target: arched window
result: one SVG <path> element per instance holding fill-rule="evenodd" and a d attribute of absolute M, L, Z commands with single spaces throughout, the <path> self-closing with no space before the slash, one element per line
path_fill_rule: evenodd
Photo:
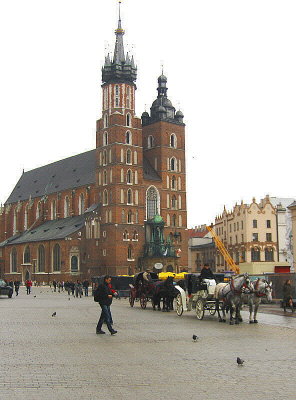
<path fill-rule="evenodd" d="M 125 211 L 123 208 L 121 214 L 121 219 L 122 223 L 125 223 Z"/>
<path fill-rule="evenodd" d="M 265 261 L 270 261 L 268 262 L 274 261 L 274 249 L 271 247 L 266 247 L 265 250 Z"/>
<path fill-rule="evenodd" d="M 115 85 L 115 107 L 118 107 L 119 105 L 119 93 L 120 95 L 119 89 L 119 85 Z"/>
<path fill-rule="evenodd" d="M 176 178 L 177 177 L 173 176 L 171 182 L 171 186 L 172 190 L 176 190 L 177 189 L 176 186 Z"/>
<path fill-rule="evenodd" d="M 64 200 L 64 218 L 66 218 L 70 216 L 70 201 L 68 196 L 66 196 Z"/>
<path fill-rule="evenodd" d="M 159 214 L 159 194 L 157 190 L 154 186 L 150 186 L 146 193 L 146 211 L 147 219 L 151 219 L 152 218 L 157 214 Z"/>
<path fill-rule="evenodd" d="M 103 146 L 107 146 L 108 144 L 108 132 L 104 132 L 103 135 Z"/>
<path fill-rule="evenodd" d="M 133 259 L 133 250 L 131 244 L 128 248 L 128 252 L 127 257 L 130 261 L 131 260 Z"/>
<path fill-rule="evenodd" d="M 176 171 L 177 165 L 177 161 L 175 157 L 172 157 L 170 160 L 170 170 L 172 171 Z"/>
<path fill-rule="evenodd" d="M 56 202 L 54 199 L 51 204 L 51 219 L 54 220 L 56 219 Z"/>
<path fill-rule="evenodd" d="M 16 234 L 17 230 L 17 213 L 16 209 L 14 209 L 13 218 L 13 234 Z"/>
<path fill-rule="evenodd" d="M 55 244 L 54 248 L 53 249 L 53 271 L 56 272 L 60 271 L 61 269 L 60 248 L 59 244 Z"/>
<path fill-rule="evenodd" d="M 107 163 L 107 152 L 105 149 L 103 152 L 103 165 L 106 165 Z"/>
<path fill-rule="evenodd" d="M 43 245 L 40 245 L 38 248 L 38 253 L 37 268 L 38 272 L 45 272 L 45 250 Z"/>
<path fill-rule="evenodd" d="M 126 163 L 128 164 L 132 164 L 131 155 L 131 151 L 129 148 L 126 152 Z"/>
<path fill-rule="evenodd" d="M 107 183 L 107 172 L 105 169 L 103 172 L 103 185 L 106 185 Z"/>
<path fill-rule="evenodd" d="M 132 223 L 132 212 L 130 209 L 128 212 L 127 219 L 127 223 Z"/>
<path fill-rule="evenodd" d="M 177 200 L 175 195 L 173 195 L 171 201 L 171 208 L 173 209 L 177 209 Z"/>
<path fill-rule="evenodd" d="M 24 249 L 24 254 L 23 258 L 24 264 L 29 264 L 31 259 L 30 254 L 30 250 L 29 246 L 26 246 L 25 251 Z"/>
<path fill-rule="evenodd" d="M 126 126 L 130 127 L 131 125 L 131 117 L 129 113 L 126 115 Z"/>
<path fill-rule="evenodd" d="M 170 135 L 170 147 L 175 148 L 177 147 L 177 139 L 175 134 L 174 133 Z"/>
<path fill-rule="evenodd" d="M 85 204 L 84 195 L 82 192 L 79 197 L 79 215 L 82 215 L 84 213 L 85 209 Z"/>
<path fill-rule="evenodd" d="M 260 249 L 256 247 L 257 248 L 252 248 L 251 251 L 251 261 L 253 262 L 260 261 Z"/>
<path fill-rule="evenodd" d="M 132 184 L 132 171 L 129 169 L 127 172 L 127 182 L 128 184 Z"/>
<path fill-rule="evenodd" d="M 127 204 L 133 204 L 133 200 L 132 191 L 131 189 L 128 189 L 127 194 Z"/>
<path fill-rule="evenodd" d="M 123 240 L 128 240 L 129 238 L 129 234 L 127 230 L 126 229 L 123 233 Z"/>
<path fill-rule="evenodd" d="M 147 142 L 148 140 L 147 146 L 148 144 L 148 148 L 152 148 L 154 145 L 154 139 L 152 135 L 149 135 L 148 138 Z"/>
<path fill-rule="evenodd" d="M 78 270 L 78 257 L 76 255 L 72 255 L 71 258 L 71 272 L 77 272 Z"/>
<path fill-rule="evenodd" d="M 125 135 L 125 143 L 128 144 L 132 144 L 132 136 L 130 131 L 127 131 Z"/>
<path fill-rule="evenodd" d="M 103 195 L 103 205 L 107 205 L 108 203 L 108 194 L 107 190 L 104 190 Z"/>
<path fill-rule="evenodd" d="M 15 248 L 13 248 L 11 252 L 10 263 L 11 261 L 11 273 L 16 273 L 17 271 L 17 252 Z"/>
<path fill-rule="evenodd" d="M 41 214 L 41 202 L 38 202 L 36 209 L 36 220 L 40 218 Z"/>
<path fill-rule="evenodd" d="M 172 226 L 175 227 L 177 226 L 177 218 L 175 214 L 174 214 L 172 218 Z"/>

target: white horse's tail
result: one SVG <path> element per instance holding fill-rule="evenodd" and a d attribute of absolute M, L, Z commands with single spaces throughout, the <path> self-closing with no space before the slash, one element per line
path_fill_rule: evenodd
<path fill-rule="evenodd" d="M 228 284 L 226 283 L 218 283 L 215 288 L 214 294 L 214 298 L 217 299 L 219 299 L 219 294 L 220 290 L 221 290 Z"/>

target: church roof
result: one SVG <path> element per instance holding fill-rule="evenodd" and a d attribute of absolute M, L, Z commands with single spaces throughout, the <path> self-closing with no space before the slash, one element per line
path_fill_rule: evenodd
<path fill-rule="evenodd" d="M 96 157 L 96 149 L 76 155 L 29 171 L 23 173 L 21 177 L 7 200 L 5 204 L 9 204 L 34 198 L 46 195 L 95 183 Z M 144 156 L 143 161 L 143 174 L 145 180 L 152 180 L 160 181 L 161 179 L 155 170 Z"/>
<path fill-rule="evenodd" d="M 54 220 L 48 221 L 41 225 L 37 227 L 30 230 L 25 231 L 24 233 L 19 235 L 15 235 L 1 243 L 0 242 L 0 247 L 8 245 L 13 245 L 34 242 L 53 240 L 63 239 L 69 235 L 83 228 L 85 223 L 85 219 L 87 214 L 83 214 L 78 216 L 70 217 L 64 219 Z"/>
<path fill-rule="evenodd" d="M 26 200 L 30 198 L 34 198 L 69 189 L 91 184 L 95 183 L 95 169 L 96 165 L 95 150 L 91 150 L 44 166 L 23 173 L 21 177 L 7 200 L 5 204 L 8 204 Z"/>

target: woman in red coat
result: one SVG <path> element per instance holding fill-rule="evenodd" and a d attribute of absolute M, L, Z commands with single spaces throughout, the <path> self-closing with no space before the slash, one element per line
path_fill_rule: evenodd
<path fill-rule="evenodd" d="M 32 281 L 30 280 L 26 280 L 25 284 L 27 291 L 27 295 L 31 293 Z"/>

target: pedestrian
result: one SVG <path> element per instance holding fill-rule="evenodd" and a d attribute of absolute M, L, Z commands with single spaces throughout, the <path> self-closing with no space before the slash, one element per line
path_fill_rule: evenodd
<path fill-rule="evenodd" d="M 81 299 L 82 293 L 82 285 L 80 281 L 78 279 L 77 282 L 75 284 L 75 296 L 78 297 L 78 295 Z"/>
<path fill-rule="evenodd" d="M 109 286 L 111 283 L 111 278 L 109 275 L 105 275 L 103 283 L 99 284 L 94 293 L 94 300 L 100 304 L 101 310 L 101 314 L 99 320 L 97 324 L 96 331 L 97 334 L 106 334 L 102 329 L 103 322 L 105 322 L 110 333 L 113 335 L 117 333 L 117 331 L 113 329 L 112 325 L 113 321 L 112 320 L 112 316 L 110 307 L 112 303 L 113 294 Z"/>
<path fill-rule="evenodd" d="M 54 292 L 56 292 L 57 284 L 57 283 L 54 279 L 53 284 L 54 288 Z"/>
<path fill-rule="evenodd" d="M 86 280 L 83 282 L 84 294 L 87 298 L 88 296 L 88 294 L 89 282 L 90 281 Z"/>
<path fill-rule="evenodd" d="M 19 292 L 20 282 L 18 281 L 14 281 L 14 286 L 16 294 L 17 297 Z"/>
<path fill-rule="evenodd" d="M 286 312 L 286 307 L 290 307 L 292 312 L 294 312 L 293 302 L 293 298 L 292 296 L 293 292 L 293 288 L 291 284 L 291 280 L 289 279 L 284 283 L 283 288 L 283 304 L 284 312 Z"/>
<path fill-rule="evenodd" d="M 26 279 L 25 286 L 26 286 L 27 294 L 28 296 L 31 292 L 32 282 L 29 278 L 27 281 Z"/>

